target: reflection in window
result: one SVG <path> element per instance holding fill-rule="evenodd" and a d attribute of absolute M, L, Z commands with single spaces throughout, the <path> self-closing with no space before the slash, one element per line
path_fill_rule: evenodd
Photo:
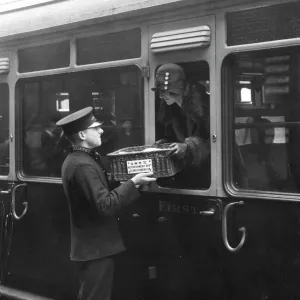
<path fill-rule="evenodd" d="M 241 91 L 241 103 L 251 103 L 251 89 L 247 88 L 242 88 Z"/>
<path fill-rule="evenodd" d="M 252 190 L 290 192 L 298 192 L 300 181 L 300 113 L 299 90 L 298 84 L 300 59 L 298 53 L 299 49 L 291 48 L 282 50 L 259 51 L 228 56 L 227 61 L 230 65 L 224 79 L 225 86 L 232 83 L 231 88 L 227 90 L 228 101 L 235 104 L 235 109 L 227 114 L 232 114 L 232 128 L 235 138 L 232 142 L 232 179 L 236 188 Z M 241 89 L 240 102 L 236 92 L 239 87 L 233 83 L 239 81 L 246 77 L 250 82 L 243 95 Z M 248 103 L 245 107 L 242 103 Z"/>
<path fill-rule="evenodd" d="M 23 171 L 26 176 L 60 177 L 62 163 L 67 154 L 69 143 L 63 136 L 61 129 L 55 125 L 58 120 L 71 113 L 87 106 L 93 106 L 96 118 L 103 122 L 104 133 L 102 139 L 103 144 L 98 150 L 104 156 L 108 153 L 121 148 L 144 144 L 143 115 L 143 103 L 140 71 L 136 66 L 88 71 L 69 74 L 48 76 L 20 80 L 17 86 L 22 103 L 23 123 Z"/>
<path fill-rule="evenodd" d="M 57 111 L 62 112 L 68 112 L 70 111 L 69 104 L 69 93 L 59 92 L 61 93 L 57 93 L 56 108 Z"/>
<path fill-rule="evenodd" d="M 0 84 L 0 102 L 1 100 L 0 109 L 0 175 L 8 175 L 9 171 L 9 89 L 7 84 Z"/>
<path fill-rule="evenodd" d="M 211 183 L 210 150 L 210 110 L 209 67 L 207 62 L 194 62 L 192 63 L 178 64 L 183 69 L 181 75 L 174 73 L 170 69 L 156 76 L 156 87 L 159 87 L 159 91 L 156 91 L 156 143 L 168 142 L 171 143 L 178 143 L 179 147 L 182 147 L 182 156 L 174 159 L 182 166 L 183 170 L 171 178 L 157 180 L 159 185 L 173 188 L 194 189 L 208 189 Z M 172 78 L 177 78 L 173 83 Z"/>

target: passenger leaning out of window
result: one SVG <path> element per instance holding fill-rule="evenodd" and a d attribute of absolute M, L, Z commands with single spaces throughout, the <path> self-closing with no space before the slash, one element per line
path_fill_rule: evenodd
<path fill-rule="evenodd" d="M 102 163 L 101 158 L 94 148 L 101 146 L 101 136 L 104 132 L 99 122 L 94 117 L 92 107 L 88 107 L 71 114 L 57 122 L 57 125 L 62 127 L 65 135 L 73 144 L 70 152 L 64 162 L 62 168 L 62 178 L 64 190 L 69 204 L 71 221 L 71 259 L 78 264 L 80 286 L 78 300 L 110 300 L 114 271 L 114 256 L 125 250 L 122 238 L 117 224 L 116 213 L 126 206 L 139 198 L 138 185 L 144 185 L 156 180 L 152 177 L 153 173 L 138 174 L 123 184 L 117 185 L 108 179 L 107 175 Z"/>
<path fill-rule="evenodd" d="M 210 135 L 209 116 L 209 96 L 206 92 L 205 87 L 197 82 L 189 82 L 186 78 L 186 74 L 181 66 L 174 64 L 164 64 L 158 68 L 156 74 L 154 91 L 158 93 L 158 97 L 161 99 L 157 119 L 158 123 L 163 124 L 163 128 L 164 133 L 160 135 L 160 139 L 155 144 L 166 142 L 174 142 L 171 144 L 172 156 L 183 166 L 183 171 L 176 175 L 174 185 L 185 188 L 208 188 L 210 185 L 210 144 L 209 139 Z"/>

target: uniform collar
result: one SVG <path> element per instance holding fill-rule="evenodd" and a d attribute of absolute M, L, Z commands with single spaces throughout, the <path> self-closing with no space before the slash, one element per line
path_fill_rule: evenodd
<path fill-rule="evenodd" d="M 101 160 L 101 158 L 100 154 L 93 149 L 84 147 L 77 145 L 73 145 L 75 146 L 72 146 L 71 150 L 72 152 L 77 151 L 85 152 L 86 153 L 96 160 Z"/>

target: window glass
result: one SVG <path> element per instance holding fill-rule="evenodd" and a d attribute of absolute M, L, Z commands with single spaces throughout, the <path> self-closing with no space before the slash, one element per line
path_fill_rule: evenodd
<path fill-rule="evenodd" d="M 183 169 L 173 177 L 169 178 L 159 179 L 158 184 L 165 187 L 185 189 L 209 189 L 211 181 L 210 150 L 210 112 L 209 67 L 208 62 L 203 62 L 182 63 L 174 64 L 181 67 L 180 76 L 174 71 L 168 69 L 164 72 L 162 80 L 158 85 L 162 85 L 162 89 L 155 92 L 156 106 L 156 143 L 175 143 L 178 148 L 178 154 L 173 157 L 181 167 Z M 156 71 L 156 86 L 157 84 L 157 74 L 160 69 L 160 65 Z M 163 92 L 165 87 L 168 92 Z"/>
<path fill-rule="evenodd" d="M 232 154 L 230 164 L 232 170 L 231 174 L 233 182 L 236 188 L 241 189 L 265 191 L 291 192 L 299 192 L 300 178 L 300 129 L 299 72 L 300 58 L 298 48 L 286 48 L 284 49 L 274 49 L 266 51 L 258 51 L 232 55 L 228 57 L 224 65 L 224 89 L 228 105 L 225 106 L 226 121 L 230 121 L 229 127 L 232 131 L 233 140 L 228 146 Z"/>
<path fill-rule="evenodd" d="M 26 176 L 60 177 L 61 165 L 67 153 L 69 142 L 64 137 L 61 130 L 54 124 L 61 118 L 84 107 L 93 106 L 96 118 L 104 122 L 102 126 L 104 133 L 102 137 L 102 146 L 97 150 L 104 156 L 108 153 L 121 148 L 144 144 L 143 113 L 142 81 L 140 69 L 135 66 L 115 68 L 101 70 L 97 70 L 27 79 L 21 79 L 18 83 L 17 87 L 22 98 L 23 128 L 23 170 Z"/>
<path fill-rule="evenodd" d="M 5 84 L 0 84 L 0 102 L 1 100 L 0 109 L 0 175 L 8 175 L 9 171 L 9 90 L 8 85 L 4 83 Z"/>
<path fill-rule="evenodd" d="M 95 36 L 77 39 L 77 63 L 78 65 L 120 60 L 135 58 L 140 57 L 141 53 L 141 33 L 140 28 L 121 32 L 107 34 L 99 36 Z"/>
<path fill-rule="evenodd" d="M 30 72 L 44 70 L 53 69 L 57 68 L 68 67 L 70 63 L 70 46 L 69 41 L 63 41 L 63 42 L 52 44 L 34 47 L 21 49 L 18 51 L 19 65 L 19 72 L 21 73 L 26 72 Z"/>

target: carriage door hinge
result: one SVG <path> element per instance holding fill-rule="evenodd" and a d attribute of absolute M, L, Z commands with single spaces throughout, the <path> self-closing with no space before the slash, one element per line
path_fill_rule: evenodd
<path fill-rule="evenodd" d="M 142 77 L 145 78 L 149 79 L 150 77 L 150 67 L 148 66 L 142 66 Z"/>

